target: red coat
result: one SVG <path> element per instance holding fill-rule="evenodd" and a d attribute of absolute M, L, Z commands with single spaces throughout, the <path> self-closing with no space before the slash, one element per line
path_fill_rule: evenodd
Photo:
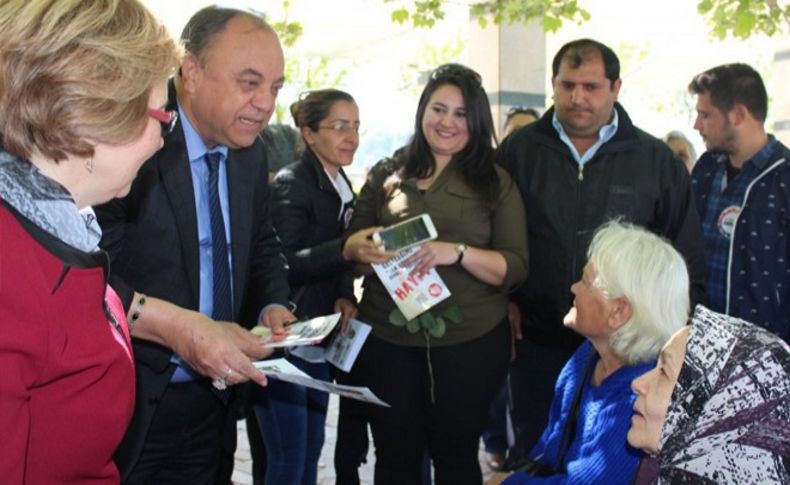
<path fill-rule="evenodd" d="M 0 482 L 14 484 L 90 483 L 95 484 L 119 483 L 119 475 L 112 458 L 131 418 L 134 399 L 134 370 L 123 314 L 117 327 L 111 325 L 105 309 L 105 269 L 107 258 L 104 253 L 87 254 L 70 247 L 13 214 L 0 201 L 0 444 Z"/>

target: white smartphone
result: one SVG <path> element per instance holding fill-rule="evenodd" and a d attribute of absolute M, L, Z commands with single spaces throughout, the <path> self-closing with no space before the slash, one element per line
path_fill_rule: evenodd
<path fill-rule="evenodd" d="M 373 241 L 379 244 L 383 244 L 384 251 L 399 251 L 437 238 L 437 232 L 429 214 L 422 214 L 417 216 L 387 227 L 380 231 L 373 234 Z"/>

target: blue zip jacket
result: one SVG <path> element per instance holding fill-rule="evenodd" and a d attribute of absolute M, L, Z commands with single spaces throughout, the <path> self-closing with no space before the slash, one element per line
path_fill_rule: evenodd
<path fill-rule="evenodd" d="M 790 149 L 777 141 L 776 148 L 766 162 L 761 163 L 760 171 L 749 184 L 740 203 L 740 210 L 733 222 L 733 231 L 726 257 L 726 283 L 724 289 L 724 308 L 713 309 L 751 322 L 766 328 L 790 343 Z M 692 176 L 692 185 L 700 220 L 704 221 L 709 210 L 714 210 L 711 195 L 716 178 L 725 176 L 727 157 L 722 157 L 717 153 L 705 152 L 695 166 Z"/>

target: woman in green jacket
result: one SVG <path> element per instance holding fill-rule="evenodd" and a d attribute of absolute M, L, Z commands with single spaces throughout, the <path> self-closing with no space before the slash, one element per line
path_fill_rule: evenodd
<path fill-rule="evenodd" d="M 438 232 L 438 239 L 424 244 L 401 264 L 411 267 L 412 275 L 435 269 L 452 295 L 407 325 L 377 275 L 366 276 L 358 317 L 374 328 L 351 373 L 351 381 L 367 386 L 393 407 L 368 409 L 376 450 L 376 484 L 420 483 L 420 464 L 426 448 L 435 468 L 435 483 L 478 484 L 482 481 L 477 455 L 479 437 L 485 425 L 487 408 L 505 376 L 510 356 L 510 333 L 506 316 L 507 292 L 526 278 L 527 266 L 526 220 L 521 196 L 509 176 L 494 163 L 494 130 L 488 99 L 478 74 L 462 65 L 448 64 L 434 70 L 420 98 L 412 141 L 395 158 L 382 161 L 373 168 L 359 196 L 349 232 L 373 226 L 387 226 L 423 213 L 429 213 Z"/>

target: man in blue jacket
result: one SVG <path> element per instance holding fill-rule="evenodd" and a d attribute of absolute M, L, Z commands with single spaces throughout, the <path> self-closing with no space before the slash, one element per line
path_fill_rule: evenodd
<path fill-rule="evenodd" d="M 706 288 L 710 308 L 758 324 L 775 333 L 786 341 L 790 338 L 790 150 L 765 131 L 764 124 L 767 112 L 767 93 L 761 77 L 752 67 L 744 64 L 727 64 L 712 68 L 694 77 L 689 86 L 689 91 L 697 96 L 695 129 L 699 131 L 708 149 L 700 158 L 692 173 L 692 183 L 706 244 L 708 274 Z"/>

